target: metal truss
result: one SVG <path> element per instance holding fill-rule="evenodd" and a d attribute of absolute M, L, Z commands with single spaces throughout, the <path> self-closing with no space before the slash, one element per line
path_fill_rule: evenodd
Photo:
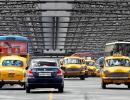
<path fill-rule="evenodd" d="M 38 8 L 38 5 L 36 4 L 31 3 L 33 4 L 21 3 L 23 4 L 16 3 L 15 0 L 13 4 L 13 2 L 8 0 L 9 1 L 4 0 L 6 1 L 0 1 L 0 10 L 1 8 L 0 13 L 0 35 L 21 35 L 29 37 L 30 41 L 30 45 L 31 49 L 30 47 L 31 52 L 34 52 L 38 48 L 42 48 L 44 47 L 40 46 L 38 41 L 35 40 L 39 40 L 39 38 L 36 36 L 43 36 L 42 32 L 41 23 L 39 23 L 41 20 L 41 14 L 40 12 L 26 13 L 25 15 L 25 12 L 23 17 L 23 13 L 20 13 L 22 8 L 27 9 L 34 9 Z M 40 38 L 40 40 L 44 43 L 42 38 Z M 10 16 L 5 16 L 8 14 L 10 14 Z M 28 14 L 31 17 L 27 17 Z M 15 15 L 20 15 L 18 16 L 13 16 Z M 32 23 L 34 21 L 37 23 Z M 31 26 L 32 27 L 27 27 L 27 26 Z M 37 42 L 32 42 L 35 41 L 36 41 Z M 33 16 L 36 15 L 38 16 Z M 35 37 L 30 37 L 33 36 Z M 36 47 L 35 45 L 36 43 Z M 18 8 L 20 9 L 17 9 Z M 37 33 L 38 32 L 40 33 Z"/>
<path fill-rule="evenodd" d="M 20 35 L 29 37 L 30 41 L 30 49 L 33 55 L 36 52 L 40 52 L 40 55 L 45 55 L 43 50 L 60 50 L 64 49 L 67 52 L 72 52 L 74 53 L 80 51 L 96 51 L 94 52 L 104 51 L 104 45 L 105 43 L 122 39 L 123 40 L 130 41 L 130 1 L 128 0 L 62 0 L 58 1 L 54 0 L 50 1 L 44 0 L 0 0 L 0 35 Z M 43 4 L 47 4 L 48 3 L 63 3 L 67 4 L 72 5 L 72 9 L 68 8 L 59 9 L 43 8 L 39 5 Z M 68 17 L 68 15 L 58 16 L 57 15 L 53 16 L 44 16 L 43 13 L 52 11 L 63 11 L 71 13 Z M 66 19 L 68 20 L 63 20 Z M 60 48 L 63 47 L 65 48 Z M 57 54 L 58 56 L 58 51 Z M 49 55 L 48 53 L 47 56 Z"/>
<path fill-rule="evenodd" d="M 130 1 L 128 0 L 123 1 L 123 2 L 120 0 L 110 0 L 106 1 L 100 0 L 94 1 L 96 0 L 91 0 L 90 3 L 74 4 L 75 8 L 74 10 L 78 10 L 80 11 L 73 12 L 71 17 L 73 16 L 77 17 L 71 19 L 69 24 L 73 26 L 78 24 L 79 27 L 78 27 L 76 32 L 74 33 L 67 33 L 67 36 L 72 36 L 72 35 L 76 36 L 77 34 L 77 41 L 73 42 L 70 43 L 70 42 L 66 41 L 66 49 L 70 49 L 78 52 L 79 51 L 92 51 L 99 52 L 104 51 L 104 46 L 106 42 L 117 41 L 121 39 L 121 40 L 128 41 L 130 40 L 130 29 L 129 31 L 130 23 L 129 19 L 130 13 L 129 9 L 130 5 Z M 75 37 L 73 38 L 68 38 L 69 41 L 72 41 L 73 41 Z M 80 18 L 81 17 L 80 23 L 77 19 Z M 79 17 L 76 16 L 80 15 L 79 16 Z M 72 27 L 71 30 L 73 30 Z M 78 35 L 80 34 L 81 36 Z M 79 1 L 81 0 L 77 0 Z M 83 27 L 84 25 L 84 29 Z M 67 44 L 71 44 L 69 45 Z M 74 22 L 76 23 L 73 23 Z"/>

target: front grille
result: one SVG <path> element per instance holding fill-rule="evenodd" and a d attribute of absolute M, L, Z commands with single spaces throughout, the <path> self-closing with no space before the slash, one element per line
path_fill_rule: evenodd
<path fill-rule="evenodd" d="M 111 77 L 128 77 L 128 73 L 120 73 L 122 72 L 118 73 L 120 72 L 114 72 L 116 73 L 112 73 L 106 76 Z"/>
<path fill-rule="evenodd" d="M 67 68 L 66 71 L 80 71 L 80 69 L 76 68 Z"/>

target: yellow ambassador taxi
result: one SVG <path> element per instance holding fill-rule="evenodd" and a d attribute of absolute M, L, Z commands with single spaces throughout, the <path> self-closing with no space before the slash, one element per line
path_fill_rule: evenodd
<path fill-rule="evenodd" d="M 25 68 L 27 67 L 27 62 L 26 58 L 14 55 L 10 56 L 7 56 L 1 57 L 0 64 L 0 87 L 1 89 L 3 85 L 8 84 L 12 85 L 17 84 L 18 84 L 25 87 L 25 76 L 26 72 Z"/>
<path fill-rule="evenodd" d="M 124 84 L 128 86 L 129 89 L 130 87 L 130 58 L 126 56 L 116 55 L 111 56 L 105 57 L 104 61 L 104 65 L 102 66 L 100 67 L 102 67 L 101 76 L 102 81 L 101 85 L 104 90 L 106 87 L 106 85 L 111 84 L 118 84 L 116 85 Z"/>
<path fill-rule="evenodd" d="M 93 60 L 85 60 L 88 71 L 88 76 L 96 76 L 96 68 L 95 61 Z"/>
<path fill-rule="evenodd" d="M 63 62 L 61 67 L 63 71 L 65 79 L 67 76 L 68 78 L 71 77 L 80 77 L 81 80 L 85 80 L 85 79 L 87 75 L 87 71 L 85 63 L 85 59 L 79 57 L 69 56 L 71 57 L 67 57 L 63 58 L 63 61 L 61 62 Z"/>

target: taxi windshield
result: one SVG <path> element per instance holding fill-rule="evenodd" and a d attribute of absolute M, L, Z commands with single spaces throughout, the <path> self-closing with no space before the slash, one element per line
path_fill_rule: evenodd
<path fill-rule="evenodd" d="M 22 67 L 23 66 L 23 62 L 19 60 L 5 60 L 2 62 L 2 66 L 13 66 Z"/>
<path fill-rule="evenodd" d="M 83 64 L 82 60 L 80 59 L 72 58 L 68 58 L 70 59 L 64 59 L 64 63 L 67 64 Z"/>
<path fill-rule="evenodd" d="M 86 65 L 89 66 L 94 66 L 96 64 L 94 62 L 90 61 L 86 61 Z"/>
<path fill-rule="evenodd" d="M 127 67 L 130 66 L 130 62 L 129 59 L 110 59 L 106 60 L 106 66 L 112 67 L 117 66 L 123 66 Z"/>

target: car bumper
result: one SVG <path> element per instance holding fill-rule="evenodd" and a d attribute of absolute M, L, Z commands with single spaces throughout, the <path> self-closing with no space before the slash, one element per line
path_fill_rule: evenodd
<path fill-rule="evenodd" d="M 25 84 L 25 81 L 17 80 L 0 80 L 0 83 L 3 84 Z"/>
<path fill-rule="evenodd" d="M 130 83 L 130 78 L 126 77 L 104 77 L 106 78 L 102 78 L 103 82 L 108 83 Z"/>
<path fill-rule="evenodd" d="M 66 77 L 79 77 L 86 74 L 85 72 L 65 72 L 64 75 Z"/>
<path fill-rule="evenodd" d="M 91 75 L 95 75 L 96 70 L 92 69 L 88 69 L 88 73 L 93 74 Z"/>
<path fill-rule="evenodd" d="M 47 79 L 39 78 L 38 79 L 32 78 L 28 78 L 26 83 L 26 87 L 27 86 L 31 88 L 57 88 L 64 85 L 64 79 L 62 78 L 51 78 L 53 79 L 49 78 L 48 79 L 46 78 Z"/>

